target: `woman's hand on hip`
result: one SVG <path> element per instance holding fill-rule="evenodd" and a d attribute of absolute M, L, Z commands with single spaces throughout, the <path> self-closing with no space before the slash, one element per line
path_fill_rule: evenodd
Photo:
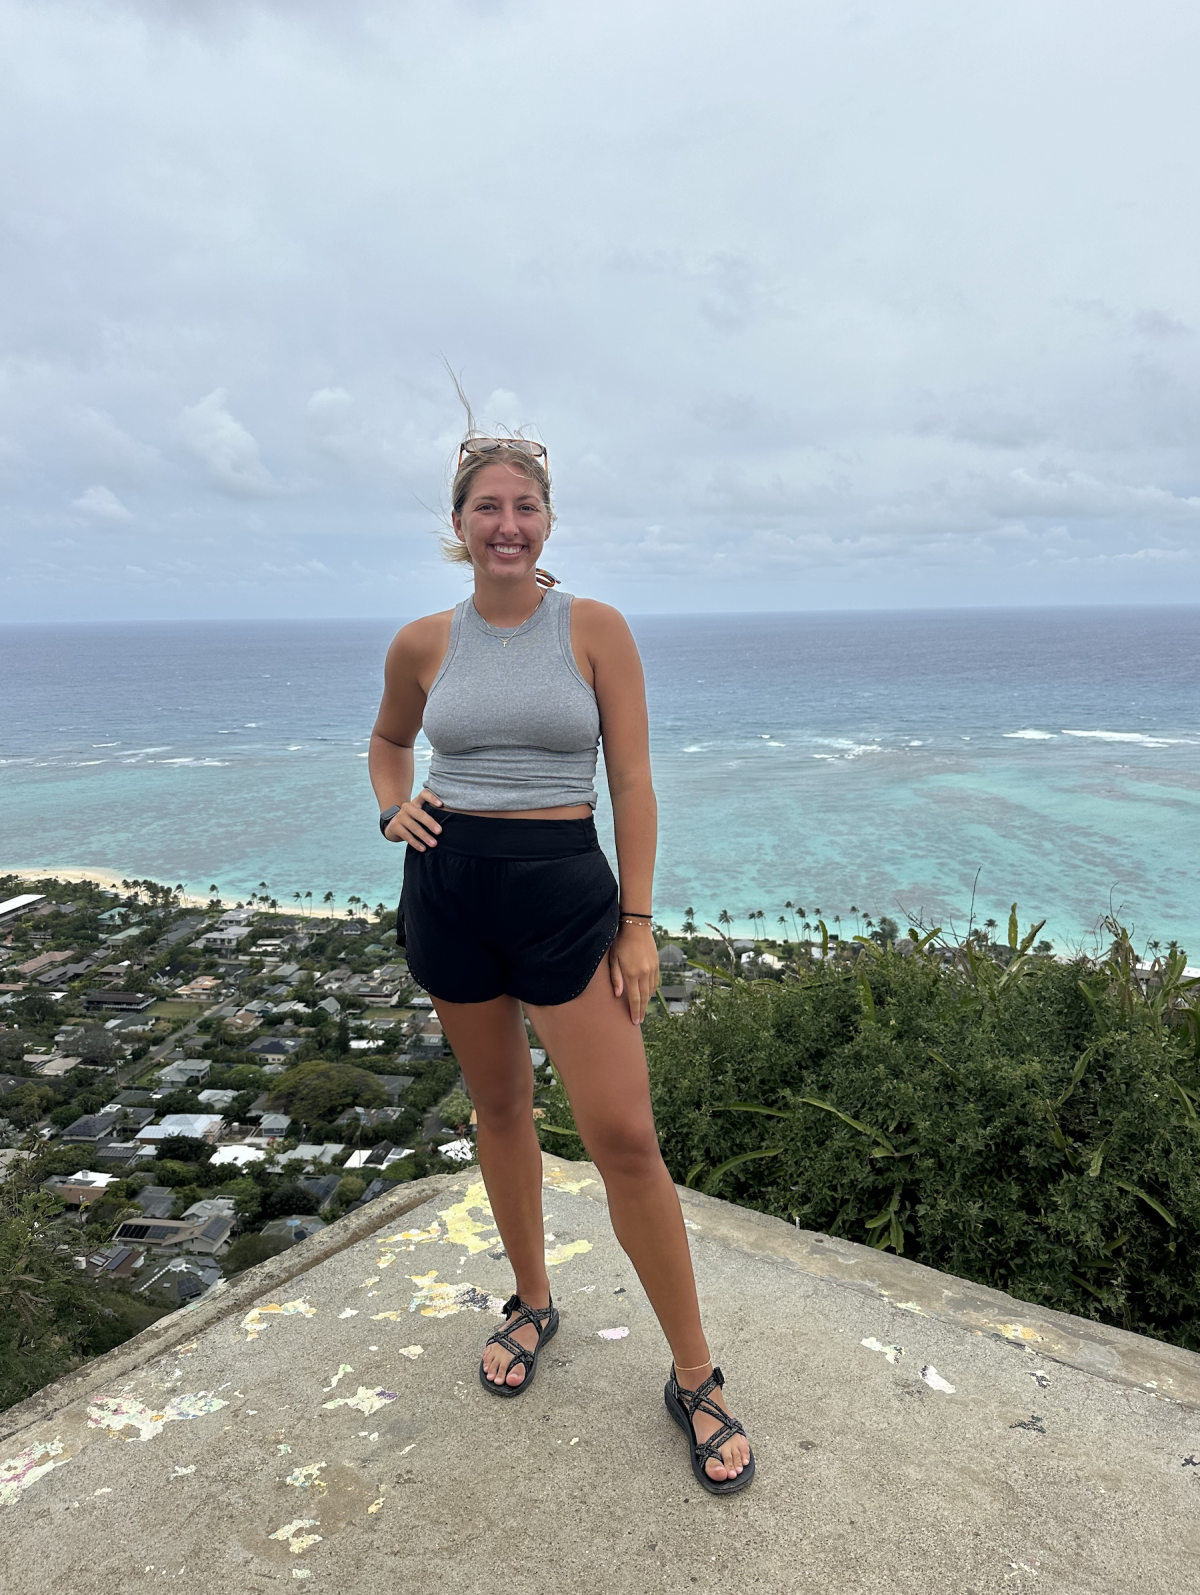
<path fill-rule="evenodd" d="M 435 837 L 442 830 L 431 814 L 426 812 L 425 804 L 435 809 L 443 806 L 441 800 L 425 788 L 416 797 L 401 804 L 399 811 L 388 824 L 384 833 L 388 840 L 399 842 L 403 841 L 421 851 L 437 845 Z"/>
<path fill-rule="evenodd" d="M 659 964 L 657 947 L 649 924 L 631 924 L 623 922 L 619 926 L 617 935 L 608 954 L 609 968 L 615 996 L 626 996 L 632 1023 L 641 1024 L 659 981 Z"/>

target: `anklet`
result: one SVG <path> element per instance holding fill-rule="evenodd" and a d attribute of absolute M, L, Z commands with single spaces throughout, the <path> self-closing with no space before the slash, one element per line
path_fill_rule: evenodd
<path fill-rule="evenodd" d="M 681 1367 L 677 1363 L 675 1366 L 676 1373 L 680 1372 L 697 1371 L 702 1368 L 712 1365 L 711 1355 L 705 1362 L 699 1365 L 694 1365 L 690 1367 Z"/>

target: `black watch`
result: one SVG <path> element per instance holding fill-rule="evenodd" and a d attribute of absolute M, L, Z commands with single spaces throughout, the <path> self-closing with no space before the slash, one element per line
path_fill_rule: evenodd
<path fill-rule="evenodd" d="M 401 804 L 395 804 L 381 812 L 379 818 L 379 824 L 381 833 L 386 837 L 386 828 L 400 810 Z"/>

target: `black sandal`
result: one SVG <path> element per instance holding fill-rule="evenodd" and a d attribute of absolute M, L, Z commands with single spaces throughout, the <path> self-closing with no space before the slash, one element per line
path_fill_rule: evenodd
<path fill-rule="evenodd" d="M 697 1482 L 711 1494 L 730 1495 L 747 1487 L 754 1477 L 755 1463 L 752 1451 L 745 1467 L 736 1477 L 717 1481 L 707 1474 L 705 1463 L 711 1459 L 721 1461 L 720 1448 L 736 1435 L 746 1436 L 744 1426 L 709 1398 L 714 1389 L 724 1387 L 723 1373 L 719 1367 L 714 1367 L 712 1374 L 693 1391 L 679 1387 L 673 1363 L 670 1377 L 665 1387 L 664 1398 L 668 1411 L 688 1437 L 692 1469 Z M 698 1441 L 692 1420 L 697 1411 L 719 1420 L 721 1427 L 705 1442 Z"/>
<path fill-rule="evenodd" d="M 512 1360 L 505 1372 L 505 1381 L 509 1370 L 518 1363 L 526 1369 L 525 1377 L 519 1385 L 511 1386 L 504 1382 L 498 1384 L 488 1379 L 482 1360 L 479 1369 L 480 1381 L 489 1392 L 499 1397 L 514 1397 L 525 1391 L 533 1381 L 541 1347 L 556 1334 L 559 1324 L 559 1314 L 552 1302 L 546 1309 L 535 1309 L 521 1301 L 515 1292 L 505 1304 L 503 1310 L 507 1320 L 503 1327 L 489 1338 L 484 1347 L 499 1345 L 511 1354 Z M 538 1332 L 537 1344 L 531 1352 L 514 1338 L 511 1332 L 525 1324 L 532 1325 Z"/>

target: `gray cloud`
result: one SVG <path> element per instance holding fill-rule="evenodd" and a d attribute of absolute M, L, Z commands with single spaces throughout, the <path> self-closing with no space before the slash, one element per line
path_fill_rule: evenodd
<path fill-rule="evenodd" d="M 1200 598 L 1200 370 L 1194 18 L 1163 0 L 1137 8 L 1020 1 L 989 14 L 938 0 L 844 8 L 766 0 L 702 8 L 617 0 L 597 13 L 539 0 L 195 4 L 0 0 L 0 193 L 6 225 L 0 300 L 0 511 L 8 614 L 143 614 L 159 594 L 176 614 L 411 613 L 455 600 L 463 580 L 438 560 L 435 533 L 462 420 L 440 358 L 461 369 L 482 421 L 533 428 L 548 443 L 560 501 L 551 564 L 569 586 L 639 610 Z"/>

